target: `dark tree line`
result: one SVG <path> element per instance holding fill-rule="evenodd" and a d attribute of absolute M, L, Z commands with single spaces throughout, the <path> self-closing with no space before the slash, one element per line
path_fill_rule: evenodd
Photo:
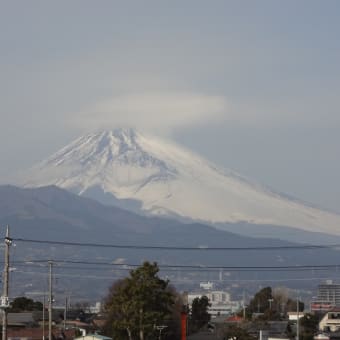
<path fill-rule="evenodd" d="M 24 297 L 17 297 L 12 301 L 9 309 L 8 312 L 15 313 L 15 312 L 34 311 L 42 311 L 43 309 L 43 305 L 41 302 L 32 300 L 32 299 Z"/>
<path fill-rule="evenodd" d="M 254 315 L 259 314 L 258 318 L 265 320 L 278 320 L 284 317 L 284 313 L 289 311 L 296 312 L 298 308 L 301 313 L 304 309 L 304 303 L 287 297 L 285 298 L 279 293 L 274 294 L 271 287 L 265 287 L 255 294 L 255 296 L 251 300 L 248 307 L 246 309 L 246 315 L 248 319 Z"/>

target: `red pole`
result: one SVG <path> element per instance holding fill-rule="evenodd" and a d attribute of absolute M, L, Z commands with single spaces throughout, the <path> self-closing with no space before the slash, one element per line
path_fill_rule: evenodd
<path fill-rule="evenodd" d="M 186 340 L 187 328 L 187 314 L 184 310 L 181 314 L 181 340 Z"/>

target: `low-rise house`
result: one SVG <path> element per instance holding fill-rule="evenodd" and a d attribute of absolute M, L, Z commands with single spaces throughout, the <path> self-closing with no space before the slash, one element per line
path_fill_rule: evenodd
<path fill-rule="evenodd" d="M 208 331 L 203 331 L 205 332 L 200 332 L 196 334 L 191 335 L 187 337 L 187 340 L 216 340 L 216 335 Z"/>
<path fill-rule="evenodd" d="M 33 312 L 23 312 L 19 313 L 8 313 L 8 317 L 7 322 L 8 327 L 17 327 L 15 328 L 31 327 L 37 325 L 37 321 L 33 316 Z M 2 321 L 1 319 L 1 323 L 2 325 Z"/>
<path fill-rule="evenodd" d="M 225 322 L 230 323 L 236 323 L 243 322 L 244 320 L 244 318 L 240 316 L 236 315 L 233 315 L 225 319 Z"/>
<path fill-rule="evenodd" d="M 286 334 L 288 322 L 284 321 L 271 321 L 264 323 L 266 324 L 257 328 L 258 332 L 259 335 L 262 330 L 265 335 L 266 333 L 266 337 L 263 337 L 263 340 L 267 340 L 272 339 L 270 340 L 284 339 L 288 339 Z M 255 334 L 257 333 L 252 333 Z"/>
<path fill-rule="evenodd" d="M 316 334 L 314 337 L 314 340 L 330 340 L 330 336 L 328 334 L 322 333 L 318 333 L 320 334 Z"/>
<path fill-rule="evenodd" d="M 289 321 L 296 321 L 298 318 L 299 320 L 305 316 L 305 313 L 303 312 L 289 312 L 287 313 Z"/>
<path fill-rule="evenodd" d="M 8 338 L 8 340 L 39 340 L 43 339 L 43 330 L 40 328 L 9 328 L 7 332 Z M 54 329 L 53 330 L 53 335 L 55 339 L 66 340 L 70 340 L 74 339 L 75 335 L 75 329 L 73 329 L 62 331 Z M 44 334 L 45 335 L 45 339 L 47 339 L 48 335 L 46 330 Z"/>
<path fill-rule="evenodd" d="M 326 313 L 319 323 L 319 330 L 325 332 L 335 332 L 340 331 L 340 309 L 338 308 L 334 308 L 334 309 Z"/>
<path fill-rule="evenodd" d="M 94 327 L 96 330 L 100 330 L 103 329 L 107 321 L 107 315 L 103 314 L 98 314 L 92 318 L 92 323 Z"/>
<path fill-rule="evenodd" d="M 85 335 L 80 337 L 75 338 L 74 340 L 112 340 L 112 338 L 105 336 L 97 334 L 87 334 L 89 335 Z"/>
<path fill-rule="evenodd" d="M 286 336 L 288 321 L 260 321 L 256 322 L 252 321 L 245 321 L 242 317 L 238 316 L 233 316 L 228 318 L 224 318 L 224 321 L 222 322 L 215 323 L 215 318 L 210 322 L 215 325 L 216 332 L 219 334 L 223 334 L 230 326 L 235 326 L 243 329 L 249 334 L 258 339 L 261 333 L 262 337 L 261 340 L 282 340 L 280 339 L 287 340 L 289 339 Z"/>

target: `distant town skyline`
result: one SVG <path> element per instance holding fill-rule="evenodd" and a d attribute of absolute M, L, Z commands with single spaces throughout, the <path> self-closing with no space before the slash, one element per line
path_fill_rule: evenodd
<path fill-rule="evenodd" d="M 24 170 L 59 149 L 84 133 L 99 129 L 129 126 L 170 138 L 216 163 L 287 194 L 340 213 L 340 160 L 339 156 L 340 134 L 339 94 L 340 88 L 339 1 L 327 1 L 219 1 L 210 2 L 197 0 L 164 2 L 154 1 L 120 1 L 99 3 L 77 0 L 72 2 L 60 1 L 56 2 L 34 1 L 30 2 L 2 1 L 0 15 L 0 160 L 0 183 L 7 183 L 15 172 Z"/>

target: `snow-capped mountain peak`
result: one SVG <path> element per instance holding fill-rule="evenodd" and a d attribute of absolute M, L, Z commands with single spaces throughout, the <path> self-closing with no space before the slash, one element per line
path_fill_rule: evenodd
<path fill-rule="evenodd" d="M 85 166 L 94 162 L 100 160 L 101 163 L 108 163 L 114 160 L 122 163 L 137 164 L 144 167 L 157 163 L 157 160 L 153 158 L 141 148 L 137 141 L 140 136 L 132 129 L 117 129 L 112 131 L 104 131 L 94 134 L 90 134 L 80 138 L 75 141 L 58 152 L 48 159 L 45 163 L 50 165 L 54 164 L 58 166 L 63 163 L 69 161 L 70 158 L 77 159 Z"/>
<path fill-rule="evenodd" d="M 56 185 L 80 194 L 88 194 L 94 190 L 99 191 L 115 200 L 133 200 L 139 203 L 143 213 L 169 215 L 212 223 L 237 222 L 241 221 L 257 224 L 267 224 L 296 227 L 306 230 L 340 235 L 340 216 L 316 208 L 274 192 L 231 171 L 220 168 L 199 156 L 171 142 L 144 135 L 132 129 L 116 129 L 112 131 L 103 131 L 86 135 L 76 140 L 30 170 L 28 175 L 23 182 L 25 187 L 33 187 L 47 185 Z"/>

